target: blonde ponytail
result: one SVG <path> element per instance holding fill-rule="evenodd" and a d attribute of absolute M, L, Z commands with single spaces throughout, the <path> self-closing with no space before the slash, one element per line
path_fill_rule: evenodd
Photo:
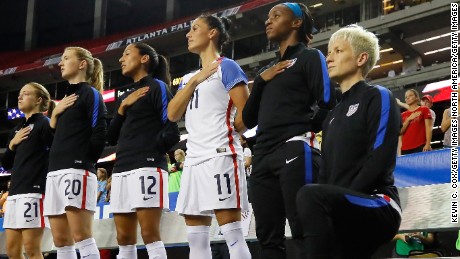
<path fill-rule="evenodd" d="M 90 51 L 80 47 L 68 47 L 64 50 L 71 50 L 75 51 L 77 57 L 81 60 L 85 60 L 87 63 L 86 76 L 86 80 L 100 92 L 102 93 L 104 84 L 103 71 L 103 67 L 101 61 L 98 59 L 93 57 Z"/>
<path fill-rule="evenodd" d="M 90 81 L 89 83 L 100 92 L 102 93 L 104 91 L 103 86 L 104 88 L 104 78 L 103 67 L 102 63 L 99 59 L 95 58 L 94 59 L 94 69 L 92 74 L 91 75 Z"/>

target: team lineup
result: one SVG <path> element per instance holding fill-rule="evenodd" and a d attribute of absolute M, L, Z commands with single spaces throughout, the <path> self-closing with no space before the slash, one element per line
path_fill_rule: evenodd
<path fill-rule="evenodd" d="M 295 3 L 281 3 L 269 10 L 265 23 L 267 39 L 279 45 L 279 54 L 274 61 L 259 71 L 250 93 L 246 74 L 234 60 L 221 56 L 222 48 L 229 40 L 230 19 L 204 14 L 195 19 L 186 35 L 189 52 L 199 56 L 201 68 L 184 76 L 175 95 L 170 92 L 171 79 L 167 59 L 146 43 L 132 43 L 125 48 L 119 60 L 123 76 L 133 79 L 129 89 L 117 99 L 112 119 L 107 127 L 107 111 L 101 93 L 103 89 L 103 69 L 101 61 L 82 47 L 69 47 L 64 50 L 59 65 L 62 78 L 69 82 L 64 96 L 54 109 L 50 109 L 51 96 L 41 84 L 33 82 L 23 85 L 18 97 L 18 106 L 26 118 L 10 134 L 2 166 L 12 172 L 5 222 L 8 258 L 19 258 L 42 258 L 41 241 L 45 228 L 50 228 L 58 259 L 76 259 L 78 250 L 80 258 L 99 259 L 100 254 L 92 232 L 92 224 L 98 198 L 96 172 L 96 164 L 106 144 L 116 147 L 116 158 L 112 173 L 110 209 L 113 214 L 119 248 L 118 259 L 137 258 L 137 228 L 139 224 L 149 259 L 167 259 L 167 253 L 160 235 L 161 216 L 169 207 L 168 184 L 168 164 L 165 155 L 181 138 L 177 122 L 184 117 L 188 134 L 187 147 L 176 210 L 185 220 L 190 259 L 211 259 L 210 232 L 212 217 L 216 218 L 232 259 L 252 258 L 243 233 L 241 213 L 249 209 L 250 201 L 254 212 L 261 259 L 286 259 L 285 223 L 288 219 L 294 243 L 294 258 L 358 258 L 369 258 L 379 247 L 393 238 L 397 232 L 401 221 L 400 201 L 393 177 L 401 122 L 399 110 L 391 92 L 384 87 L 370 85 L 364 80 L 379 58 L 379 45 L 377 36 L 357 25 L 346 26 L 335 32 L 329 42 L 327 56 L 308 45 L 313 39 L 313 18 L 306 5 Z M 240 134 L 258 125 L 250 176 L 247 182 Z M 320 146 L 315 136 L 321 130 L 324 138 Z M 336 83 L 343 97 L 339 103 L 336 97 Z M 359 246 L 360 255 L 352 254 Z M 360 236 L 376 237 L 363 240 Z M 339 239 L 346 234 L 347 240 Z"/>

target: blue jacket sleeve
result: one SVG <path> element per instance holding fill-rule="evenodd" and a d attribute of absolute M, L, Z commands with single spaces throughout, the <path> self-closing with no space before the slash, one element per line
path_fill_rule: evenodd
<path fill-rule="evenodd" d="M 173 98 L 168 86 L 160 80 L 156 79 L 156 80 L 160 87 L 154 89 L 156 89 L 152 94 L 153 99 L 152 100 L 154 104 L 156 110 L 159 112 L 162 123 L 162 127 L 156 137 L 156 144 L 158 149 L 160 153 L 165 153 L 176 144 L 180 141 L 180 134 L 178 126 L 176 122 L 172 122 L 168 119 L 167 114 L 167 109 L 169 101 Z"/>
<path fill-rule="evenodd" d="M 90 159 L 95 162 L 99 159 L 101 155 L 105 145 L 106 131 L 107 126 L 106 123 L 107 110 L 105 105 L 103 101 L 102 95 L 93 88 L 93 96 L 91 104 L 92 105 L 91 110 L 91 122 L 92 132 L 90 140 Z"/>
<path fill-rule="evenodd" d="M 362 136 L 368 138 L 368 154 L 363 165 L 351 185 L 351 189 L 366 193 L 371 193 L 380 179 L 389 172 L 394 170 L 396 161 L 399 132 L 400 120 L 399 108 L 397 108 L 396 102 L 390 91 L 383 87 L 377 86 L 377 90 L 371 95 L 368 103 L 366 123 L 367 127 L 367 136 Z"/>

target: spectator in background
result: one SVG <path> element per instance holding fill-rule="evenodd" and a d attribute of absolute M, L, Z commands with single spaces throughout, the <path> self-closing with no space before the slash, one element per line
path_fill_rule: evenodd
<path fill-rule="evenodd" d="M 6 210 L 6 205 L 7 201 L 6 201 L 9 194 L 9 192 L 11 181 L 8 181 L 7 185 L 7 189 L 6 191 L 1 193 L 0 198 L 0 213 L 3 218 L 3 216 Z"/>
<path fill-rule="evenodd" d="M 244 135 L 240 135 L 240 141 L 243 148 L 243 156 L 245 169 L 246 177 L 249 177 L 251 173 L 252 166 L 252 153 L 247 143 L 247 139 Z"/>
<path fill-rule="evenodd" d="M 107 188 L 106 190 L 108 176 L 107 174 L 107 170 L 103 168 L 99 168 L 97 169 L 98 187 L 97 202 L 99 203 L 104 202 L 106 201 L 107 193 Z"/>
<path fill-rule="evenodd" d="M 434 233 L 422 232 L 415 232 L 413 233 L 405 233 L 397 234 L 394 239 L 396 240 L 396 245 L 395 250 L 396 254 L 393 256 L 401 256 L 405 257 L 409 256 L 412 251 L 425 251 L 425 245 L 431 245 L 435 242 Z"/>
<path fill-rule="evenodd" d="M 169 192 L 179 192 L 180 188 L 180 184 L 185 158 L 185 152 L 180 149 L 176 149 L 174 153 L 174 157 L 176 161 L 173 165 L 172 163 L 169 172 Z"/>
<path fill-rule="evenodd" d="M 424 95 L 421 100 L 421 106 L 425 106 L 425 107 L 429 108 L 431 114 L 432 120 L 432 128 L 434 127 L 435 119 L 436 121 L 436 116 L 435 112 L 431 109 L 433 105 L 433 97 L 429 95 Z"/>
<path fill-rule="evenodd" d="M 429 151 L 433 149 L 431 148 L 432 130 L 432 119 L 430 111 L 426 106 L 419 106 L 420 97 L 418 92 L 414 89 L 409 89 L 405 94 L 405 101 L 409 109 L 401 114 L 403 123 L 400 133 L 402 136 L 402 140 L 401 153 L 402 155 L 425 151 Z"/>
<path fill-rule="evenodd" d="M 107 179 L 107 183 L 106 187 L 107 193 L 106 197 L 105 202 L 110 202 L 111 190 L 112 176 L 111 176 Z"/>
<path fill-rule="evenodd" d="M 444 110 L 441 125 L 441 129 L 444 134 L 443 145 L 446 148 L 450 148 L 451 146 L 451 118 L 452 120 L 451 114 L 451 110 L 452 109 L 448 108 Z"/>

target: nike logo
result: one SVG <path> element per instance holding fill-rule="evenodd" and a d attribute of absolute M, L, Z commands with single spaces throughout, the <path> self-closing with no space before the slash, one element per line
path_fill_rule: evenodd
<path fill-rule="evenodd" d="M 154 197 L 145 197 L 144 195 L 143 200 L 146 201 L 150 199 Z"/>
<path fill-rule="evenodd" d="M 68 197 L 69 200 L 75 199 L 75 197 Z"/>
<path fill-rule="evenodd" d="M 99 257 L 99 254 L 90 254 L 88 255 L 80 257 L 83 258 L 88 258 L 90 256 L 95 256 Z"/>
<path fill-rule="evenodd" d="M 26 219 L 26 222 L 30 222 L 36 220 L 34 219 Z"/>
<path fill-rule="evenodd" d="M 334 116 L 330 121 L 329 124 L 330 125 L 335 118 Z"/>
<path fill-rule="evenodd" d="M 288 164 L 292 162 L 293 161 L 299 157 L 297 156 L 298 157 L 293 157 L 295 158 L 288 160 L 287 158 L 286 160 L 286 164 Z"/>
<path fill-rule="evenodd" d="M 238 241 L 237 239 L 234 243 L 230 244 L 231 247 L 235 245 Z"/>
<path fill-rule="evenodd" d="M 219 201 L 223 201 L 230 198 L 231 197 L 228 197 L 224 198 L 219 198 Z"/>

